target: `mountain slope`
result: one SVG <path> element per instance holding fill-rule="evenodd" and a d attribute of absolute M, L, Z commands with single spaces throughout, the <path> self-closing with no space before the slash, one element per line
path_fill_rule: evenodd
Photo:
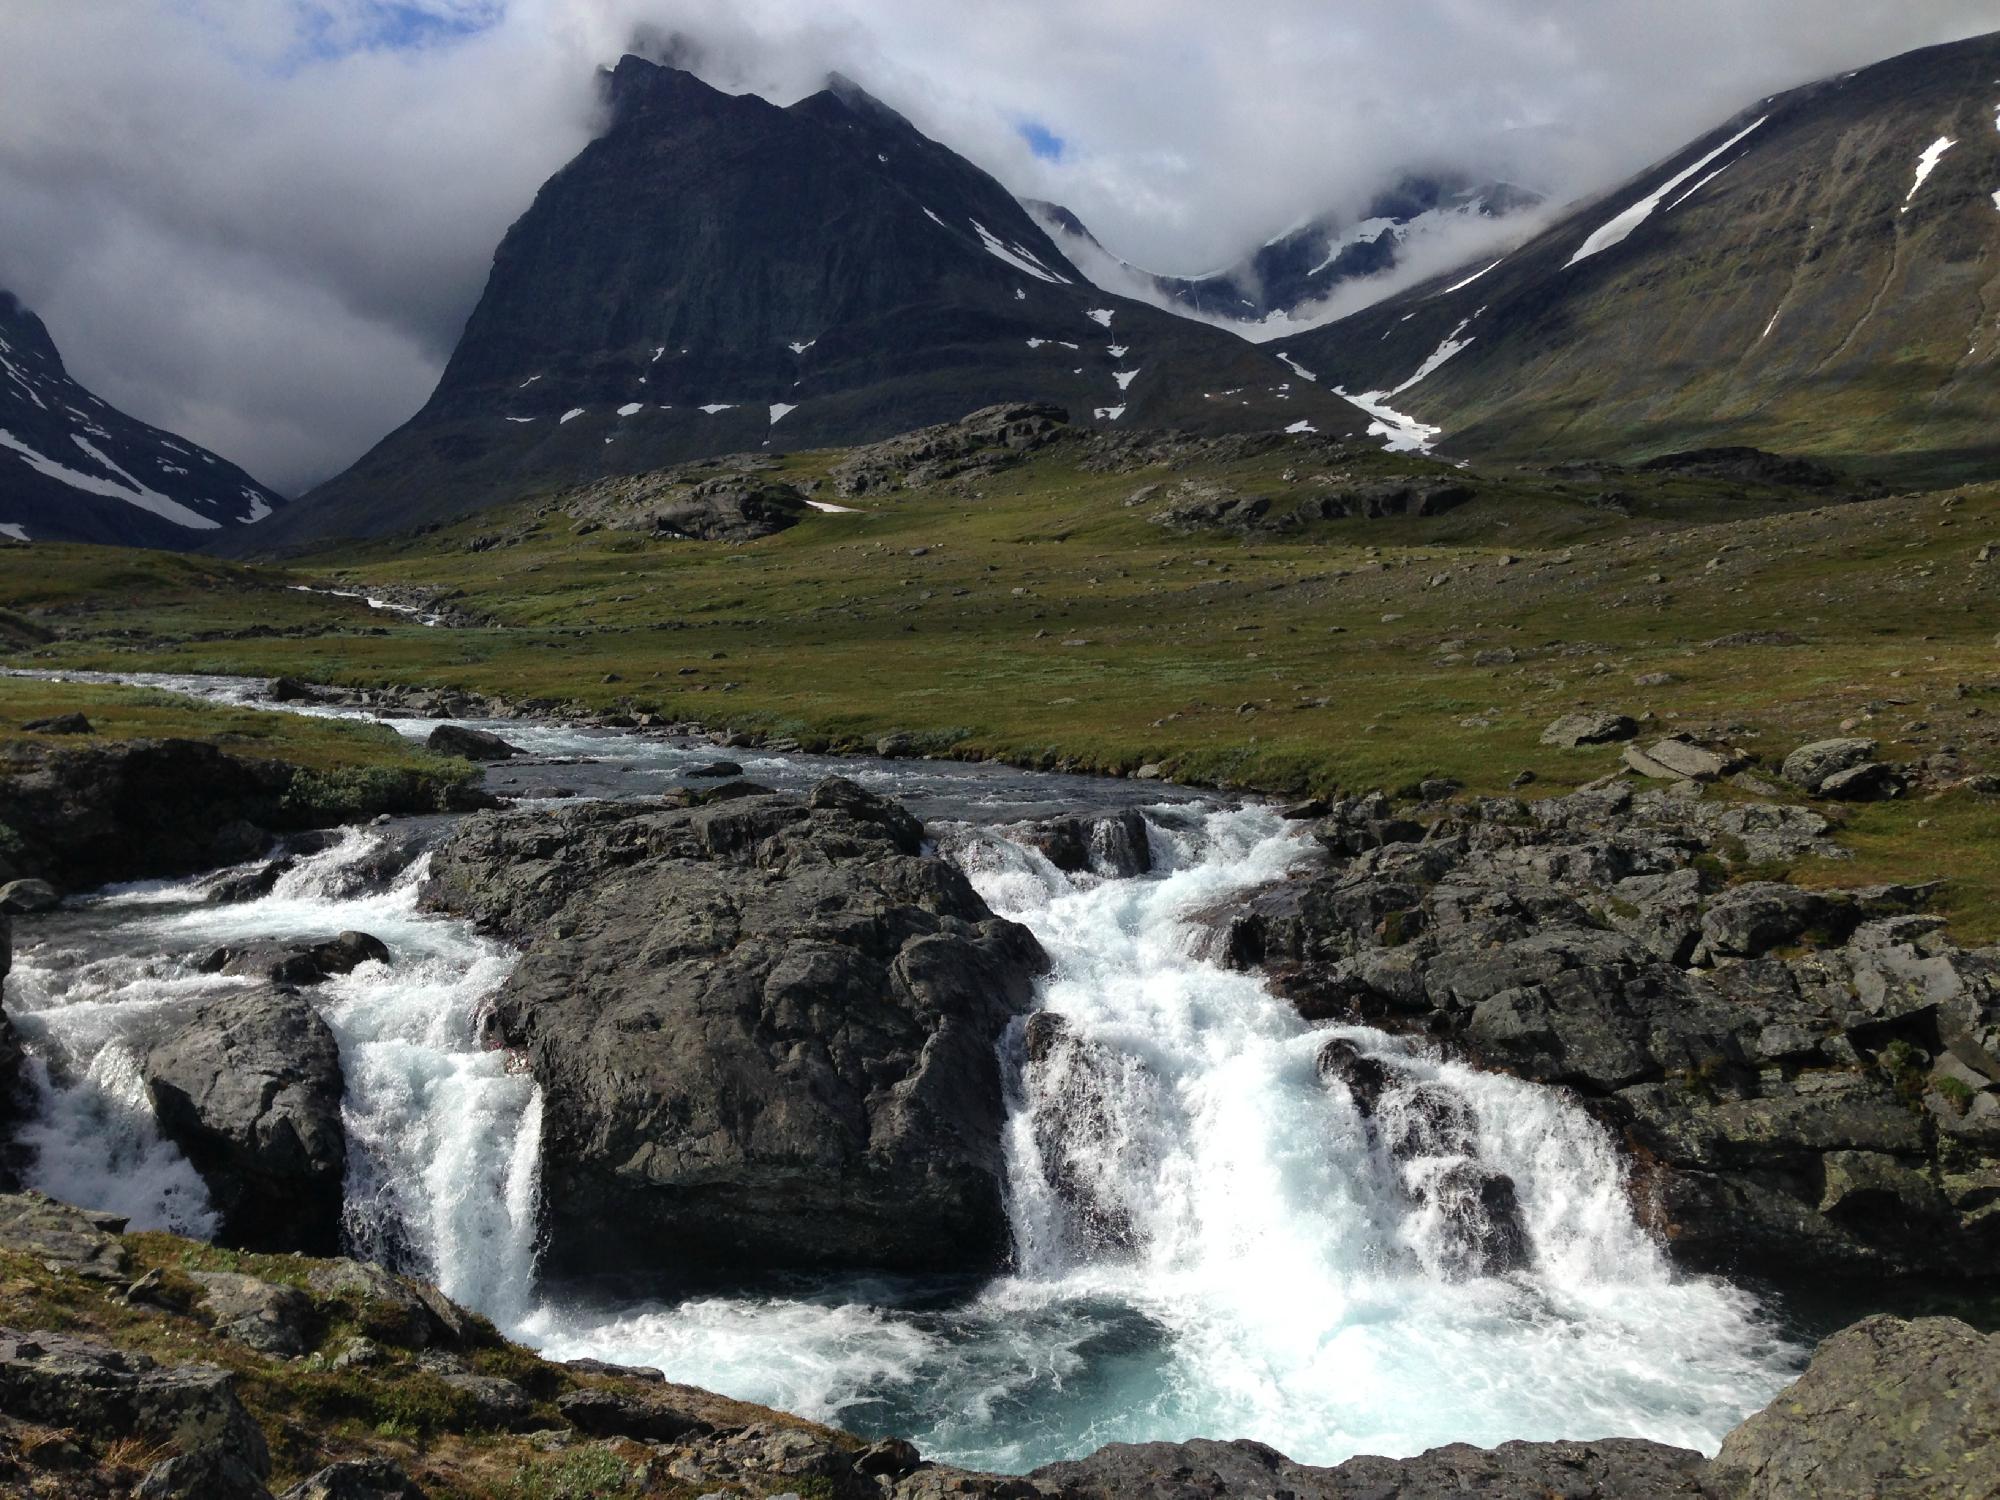
<path fill-rule="evenodd" d="M 57 540 L 186 549 L 224 532 L 247 528 L 277 511 L 286 501 L 241 470 L 193 444 L 120 413 L 70 378 L 46 326 L 12 294 L 0 289 L 0 533 L 18 540 Z"/>
<path fill-rule="evenodd" d="M 1287 368 L 1229 335 L 1096 290 L 1000 184 L 844 81 L 787 108 L 714 90 L 687 73 L 627 56 L 610 76 L 611 126 L 550 180 L 500 244 L 486 289 L 432 397 L 415 417 L 347 472 L 314 492 L 266 541 L 380 533 L 495 503 L 547 484 L 577 482 L 725 452 L 808 448 L 877 439 L 1006 400 L 1056 401 L 1081 422 L 1226 430 L 1312 422 L 1322 431 L 1350 431 L 1357 413 L 1327 393 L 1301 389 Z"/>
<path fill-rule="evenodd" d="M 1946 479 L 1992 473 L 2000 458 L 2000 34 L 1926 50 L 1765 100 L 1491 266 L 1479 262 L 1282 346 L 1324 380 L 1440 430 L 1448 452 L 1491 456 L 1630 455 L 1733 442 L 1815 455 L 1895 475 Z"/>
<path fill-rule="evenodd" d="M 1088 271 L 1106 262 L 1154 294 L 1196 315 L 1253 323 L 1302 312 L 1351 284 L 1384 275 L 1427 247 L 1458 245 L 1463 254 L 1463 234 L 1476 226 L 1498 227 L 1500 222 L 1539 206 L 1541 197 L 1527 189 L 1503 182 L 1477 182 L 1457 175 L 1407 175 L 1392 188 L 1378 195 L 1361 218 L 1353 222 L 1325 213 L 1272 239 L 1234 265 L 1201 277 L 1168 277 L 1147 272 L 1112 257 L 1072 212 L 1054 204 L 1032 203 L 1028 206 L 1054 231 L 1059 244 Z"/>

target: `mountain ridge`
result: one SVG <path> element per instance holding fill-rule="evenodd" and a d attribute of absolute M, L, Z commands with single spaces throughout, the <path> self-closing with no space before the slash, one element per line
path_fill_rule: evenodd
<path fill-rule="evenodd" d="M 250 528 L 287 505 L 285 499 L 232 464 L 185 439 L 128 416 L 71 378 L 47 326 L 17 295 L 0 288 L 0 534 L 15 541 L 75 541 L 185 549 L 211 536 Z"/>
<path fill-rule="evenodd" d="M 1999 462 L 2000 220 L 2000 33 L 1914 52 L 1762 99 L 1608 194 L 1575 207 L 1524 245 L 1489 264 L 1471 263 L 1284 345 L 1327 384 L 1393 406 L 1452 453 L 1488 458 L 1641 457 L 1676 448 L 1743 443 L 1931 483 L 1990 474 Z"/>
<path fill-rule="evenodd" d="M 627 57 L 609 74 L 610 126 L 548 181 L 501 241 L 485 291 L 425 408 L 344 474 L 321 486 L 257 545 L 379 533 L 476 509 L 535 490 L 734 452 L 794 450 L 876 440 L 1008 401 L 1054 402 L 1084 425 L 1168 426 L 1211 433 L 1306 425 L 1330 434 L 1357 430 L 1361 415 L 1338 397 L 1300 386 L 1289 368 L 1232 335 L 1096 289 L 1000 183 L 843 79 L 782 109 L 755 95 L 724 95 L 686 72 Z"/>

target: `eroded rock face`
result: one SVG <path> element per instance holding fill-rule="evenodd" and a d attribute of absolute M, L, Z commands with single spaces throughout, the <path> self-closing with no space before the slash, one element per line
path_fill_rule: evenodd
<path fill-rule="evenodd" d="M 1013 403 L 982 408 L 955 422 L 935 425 L 855 450 L 831 472 L 838 494 L 848 497 L 927 485 L 960 475 L 989 472 L 1018 462 L 1023 456 L 1060 438 L 1068 429 L 1069 415 L 1062 407 L 1041 403 Z"/>
<path fill-rule="evenodd" d="M 1112 1444 L 1085 1459 L 1046 1466 L 1028 1476 L 1047 1494 L 1070 1500 L 1214 1500 L 1285 1495 L 1300 1500 L 1425 1500 L 1435 1496 L 1473 1494 L 1498 1500 L 1544 1500 L 1555 1494 L 1570 1500 L 1659 1500 L 1708 1494 L 1701 1481 L 1707 1462 L 1696 1452 L 1638 1440 L 1613 1439 L 1587 1443 L 1507 1443 L 1488 1450 L 1457 1443 L 1400 1461 L 1364 1455 L 1332 1468 L 1302 1465 L 1257 1442 Z"/>
<path fill-rule="evenodd" d="M 343 1083 L 337 1047 L 331 1032 L 310 1005 L 289 989 L 262 987 L 209 1002 L 148 1054 L 143 1068 L 161 1127 L 201 1173 L 222 1221 L 221 1240 L 242 1248 L 330 1254 L 338 1248 L 345 1155 L 341 1113 Z"/>
<path fill-rule="evenodd" d="M 1265 967 L 1308 1018 L 1356 1021 L 1437 1038 L 1462 1055 L 1512 1075 L 1571 1089 L 1635 1151 L 1635 1201 L 1680 1257 L 1701 1267 L 2000 1275 L 2000 950 L 1961 951 L 1922 912 L 1927 886 L 1805 890 L 1773 883 L 1726 886 L 1727 862 L 1799 861 L 1833 853 L 1827 820 L 1805 807 L 1725 804 L 1620 786 L 1527 804 L 1501 799 L 1451 807 L 1408 827 L 1365 798 L 1334 807 L 1316 832 L 1330 859 L 1321 874 L 1264 891 L 1242 905 L 1218 946 L 1236 966 Z"/>
<path fill-rule="evenodd" d="M 739 1272 L 745 1265 L 964 1268 L 994 1265 L 1006 1247 L 999 1139 L 1004 1113 L 995 1040 L 1026 1005 L 1044 956 L 1026 928 L 995 918 L 955 867 L 921 853 L 922 827 L 902 809 L 835 778 L 803 800 L 760 792 L 690 809 L 601 804 L 470 819 L 434 857 L 426 899 L 530 942 L 487 1023 L 492 1043 L 524 1050 L 544 1091 L 543 1184 L 551 1264 L 563 1269 L 684 1268 Z"/>
<path fill-rule="evenodd" d="M 1824 1340 L 1803 1377 L 1727 1436 L 1713 1467 L 1720 1492 L 1753 1500 L 1810 1495 L 1826 1500 L 1863 1500 L 1892 1495 L 1970 1496 L 2000 1493 L 2000 1341 L 1952 1318 L 1901 1319 L 1875 1315 Z"/>
<path fill-rule="evenodd" d="M 0 1412 L 60 1428 L 78 1428 L 100 1435 L 141 1437 L 176 1446 L 184 1454 L 186 1470 L 214 1468 L 218 1476 L 239 1476 L 255 1482 L 270 1474 L 270 1462 L 264 1436 L 238 1399 L 230 1373 L 209 1365 L 161 1366 L 146 1355 L 126 1352 L 93 1340 L 56 1333 L 0 1330 Z M 206 1491 L 160 1487 L 156 1493 L 227 1494 L 219 1486 Z"/>

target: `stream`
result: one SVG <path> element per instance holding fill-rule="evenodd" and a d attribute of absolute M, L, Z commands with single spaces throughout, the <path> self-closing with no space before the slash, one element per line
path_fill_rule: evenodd
<path fill-rule="evenodd" d="M 202 1180 L 155 1127 L 139 1060 L 192 1004 L 249 981 L 199 973 L 200 958 L 223 943 L 365 930 L 393 954 L 304 991 L 336 1033 L 345 1074 L 349 1159 L 343 1232 L 350 1252 L 423 1276 L 553 1358 L 606 1358 L 873 1435 L 907 1435 L 935 1460 L 1015 1472 L 1115 1441 L 1248 1436 L 1315 1464 L 1366 1452 L 1403 1456 L 1442 1443 L 1636 1435 L 1713 1452 L 1726 1432 L 1797 1373 L 1803 1354 L 1752 1290 L 1676 1270 L 1631 1214 L 1621 1161 L 1606 1134 L 1560 1092 L 1469 1069 L 1369 1028 L 1310 1026 L 1257 980 L 1203 959 L 1195 913 L 1297 867 L 1313 846 L 1266 807 L 1224 805 L 1177 788 L 946 762 L 767 755 L 641 733 L 505 721 L 486 724 L 535 758 L 494 767 L 488 786 L 510 796 L 642 797 L 681 783 L 688 768 L 728 754 L 751 780 L 793 791 L 835 772 L 908 803 L 996 911 L 1032 927 L 1055 963 L 1038 996 L 1072 1045 L 1031 1069 L 1023 1022 L 1003 1040 L 1012 1270 L 991 1280 L 804 1276 L 686 1297 L 661 1286 L 611 1293 L 543 1282 L 535 1272 L 540 1101 L 535 1081 L 477 1043 L 474 1018 L 514 965 L 514 952 L 463 922 L 418 911 L 426 853 L 451 820 L 406 820 L 333 834 L 257 900 L 212 906 L 204 877 L 109 888 L 17 924 L 8 1006 L 30 1051 L 41 1111 L 26 1133 L 29 1183 L 55 1196 L 198 1237 L 215 1227 Z M 1146 813 L 1155 869 L 1142 877 L 1067 875 L 997 829 L 1024 818 L 1138 806 Z M 1495 1273 L 1466 1262 L 1463 1215 L 1438 1185 L 1468 1171 L 1512 1178 L 1526 1264 Z M 1336 1035 L 1407 1080 L 1371 1127 L 1343 1088 L 1322 1082 L 1315 1060 Z M 1384 1119 L 1441 1103 L 1463 1129 L 1396 1154 L 1383 1146 Z M 261 683 L 151 676 L 115 679 L 250 704 Z M 1084 1182 L 1119 1230 L 1094 1233 L 1057 1182 Z M 1087 1121 L 1055 1163 L 1038 1122 L 1053 1109 Z M 388 720 L 419 739 L 434 721 Z"/>

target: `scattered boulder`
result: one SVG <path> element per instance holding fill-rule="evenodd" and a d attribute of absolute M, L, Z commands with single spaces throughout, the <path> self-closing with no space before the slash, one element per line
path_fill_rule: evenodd
<path fill-rule="evenodd" d="M 1708 748 L 1680 738 L 1668 738 L 1655 744 L 1642 754 L 1652 764 L 1665 770 L 1670 776 L 1691 781 L 1715 781 L 1739 768 L 1744 763 L 1741 756 Z M 1628 747 L 1626 755 L 1629 764 L 1639 752 Z"/>
<path fill-rule="evenodd" d="M 1821 1343 L 1803 1376 L 1727 1436 L 1713 1465 L 1719 1491 L 1746 1500 L 1775 1500 L 1810 1494 L 1820 1500 L 1866 1500 L 1889 1495 L 1982 1495 L 2000 1492 L 2000 1337 L 1982 1334 L 1955 1318 L 1929 1317 L 1908 1321 L 1880 1314 L 1862 1320 Z"/>
<path fill-rule="evenodd" d="M 773 481 L 749 481 L 726 476 L 699 484 L 655 510 L 654 527 L 659 532 L 692 540 L 742 542 L 771 535 L 794 526 L 810 512 L 803 494 L 790 484 Z"/>
<path fill-rule="evenodd" d="M 61 903 L 61 896 L 48 882 L 32 878 L 11 881 L 0 887 L 0 914 L 37 914 L 55 909 Z"/>
<path fill-rule="evenodd" d="M 343 1083 L 337 1046 L 323 1019 L 293 991 L 261 987 L 211 1001 L 149 1052 L 142 1066 L 162 1131 L 179 1146 L 203 1177 L 222 1222 L 220 1240 L 242 1248 L 330 1254 L 338 1248 L 345 1158 L 341 1113 Z"/>
<path fill-rule="evenodd" d="M 426 739 L 426 748 L 435 753 L 477 762 L 491 762 L 509 759 L 524 752 L 496 734 L 465 725 L 448 723 L 438 725 Z"/>
<path fill-rule="evenodd" d="M 82 712 L 72 712 L 59 715 L 27 721 L 20 727 L 27 732 L 61 735 L 87 735 L 95 732 L 90 720 Z"/>
<path fill-rule="evenodd" d="M 1861 738 L 1837 738 L 1810 743 L 1793 750 L 1782 763 L 1780 773 L 1785 780 L 1809 792 L 1818 792 L 1830 778 L 1872 761 L 1877 749 L 1877 741 Z"/>
<path fill-rule="evenodd" d="M 310 1299 L 296 1289 L 239 1273 L 194 1271 L 189 1276 L 203 1290 L 198 1307 L 215 1331 L 261 1353 L 289 1357 L 306 1353 L 314 1314 Z"/>
<path fill-rule="evenodd" d="M 644 1442 L 679 1442 L 691 1434 L 714 1432 L 713 1425 L 667 1402 L 595 1387 L 585 1387 L 562 1396 L 557 1402 L 558 1411 L 578 1430 L 598 1437 L 621 1437 Z"/>
<path fill-rule="evenodd" d="M 319 1470 L 281 1494 L 278 1500 L 425 1500 L 425 1495 L 396 1461 L 388 1458 L 373 1458 L 335 1463 Z"/>
<path fill-rule="evenodd" d="M 398 1347 L 419 1350 L 460 1345 L 469 1333 L 464 1313 L 433 1287 L 412 1278 L 398 1276 L 373 1263 L 338 1257 L 314 1267 L 308 1274 L 308 1285 L 317 1295 L 351 1299 L 357 1310 L 357 1323 L 368 1337 Z"/>
<path fill-rule="evenodd" d="M 1901 795 L 1905 788 L 1902 780 L 1891 767 L 1874 761 L 1838 771 L 1825 777 L 1817 788 L 1819 795 L 1830 799 L 1850 801 L 1872 801 L 1888 799 Z"/>
<path fill-rule="evenodd" d="M 443 1384 L 465 1399 L 473 1425 L 496 1430 L 524 1430 L 536 1422 L 536 1404 L 533 1397 L 515 1382 L 500 1377 L 448 1370 L 438 1377 Z"/>
<path fill-rule="evenodd" d="M 157 1483 L 150 1474 L 140 1494 L 225 1499 L 242 1494 L 260 1494 L 271 1465 L 265 1438 L 236 1395 L 233 1375 L 204 1363 L 163 1367 L 145 1354 L 125 1352 L 95 1340 L 59 1333 L 0 1330 L 0 1413 L 53 1427 L 81 1429 L 101 1438 L 136 1437 L 180 1447 L 182 1453 Z M 208 1489 L 194 1485 L 199 1472 L 208 1474 Z"/>
<path fill-rule="evenodd" d="M 1541 744 L 1565 748 L 1574 748 L 1615 742 L 1630 739 L 1639 732 L 1636 721 L 1624 714 L 1605 712 L 1578 712 L 1561 716 L 1545 728 L 1540 737 Z"/>
<path fill-rule="evenodd" d="M 119 1237 L 128 1222 L 120 1216 L 76 1208 L 31 1190 L 0 1194 L 0 1248 L 26 1255 L 69 1274 L 101 1282 L 124 1282 L 130 1259 Z"/>
<path fill-rule="evenodd" d="M 1027 929 L 995 917 L 956 867 L 923 853 L 922 827 L 901 808 L 835 777 L 803 799 L 754 790 L 728 801 L 665 810 L 604 802 L 468 819 L 434 855 L 424 900 L 532 941 L 492 1008 L 488 1040 L 524 1051 L 544 1093 L 543 1178 L 550 1265 L 570 1270 L 654 1267 L 667 1255 L 693 1275 L 764 1265 L 971 1269 L 996 1264 L 1008 1241 L 1000 1188 L 1003 1105 L 996 1039 L 1027 1004 L 1045 957 Z"/>

